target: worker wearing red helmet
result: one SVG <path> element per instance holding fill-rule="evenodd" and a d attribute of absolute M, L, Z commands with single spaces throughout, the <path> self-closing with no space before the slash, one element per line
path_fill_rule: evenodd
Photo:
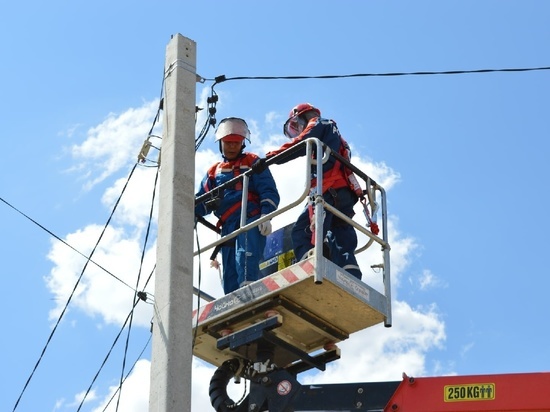
<path fill-rule="evenodd" d="M 339 153 L 343 140 L 338 129 L 336 122 L 321 117 L 321 113 L 319 109 L 309 103 L 303 103 L 296 106 L 290 111 L 289 116 L 283 127 L 284 134 L 292 140 L 282 145 L 279 149 L 267 153 L 265 158 L 270 158 L 279 154 L 301 142 L 309 138 L 317 138 L 335 152 Z M 331 213 L 327 211 L 324 219 L 323 236 L 329 246 L 331 260 L 357 278 L 361 280 L 362 274 L 357 262 L 354 252 L 357 246 L 357 235 L 353 226 L 336 217 Z M 358 199 L 354 191 L 350 189 L 344 170 L 332 155 L 323 166 L 323 186 L 322 191 L 325 202 L 333 206 L 350 218 L 355 214 L 353 208 Z M 307 206 L 296 221 L 292 230 L 292 240 L 296 258 L 300 260 L 306 258 L 313 245 L 309 210 Z M 287 162 L 305 154 L 305 145 L 303 150 L 281 158 L 278 164 Z M 312 187 L 316 187 L 315 168 L 312 168 Z"/>
<path fill-rule="evenodd" d="M 198 197 L 248 171 L 260 158 L 255 154 L 244 151 L 246 140 L 250 141 L 250 132 L 244 119 L 233 117 L 222 119 L 215 133 L 215 141 L 219 143 L 219 149 L 224 160 L 215 163 L 209 168 L 196 195 Z M 231 292 L 248 283 L 261 277 L 259 263 L 262 256 L 266 241 L 266 237 L 271 231 L 271 224 L 269 220 L 241 234 L 221 247 L 222 260 L 223 288 L 226 294 Z M 237 184 L 224 190 L 222 195 L 218 197 L 216 202 L 198 204 L 195 208 L 195 215 L 204 216 L 212 212 L 219 218 L 217 225 L 221 230 L 222 237 L 239 229 L 240 222 L 242 199 L 242 179 Z M 277 209 L 280 199 L 276 184 L 269 169 L 265 169 L 260 173 L 250 174 L 248 183 L 247 224 Z"/>

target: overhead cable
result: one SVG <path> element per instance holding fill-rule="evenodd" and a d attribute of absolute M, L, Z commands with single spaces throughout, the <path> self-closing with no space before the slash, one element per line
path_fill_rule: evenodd
<path fill-rule="evenodd" d="M 87 259 L 63 309 L 56 322 L 40 354 L 38 359 L 22 389 L 12 411 L 16 410 L 21 399 L 41 362 L 46 351 L 63 317 L 64 316 L 71 301 L 91 259 L 99 245 L 111 221 L 116 210 L 132 176 L 136 168 L 137 162 L 132 169 L 119 197 L 116 202 L 111 213 L 104 226 L 101 233 Z"/>
<path fill-rule="evenodd" d="M 148 223 L 144 240 L 138 274 L 136 281 L 134 300 L 134 309 L 140 298 L 138 292 L 137 292 L 142 273 L 144 260 L 151 227 L 156 196 L 156 190 L 159 177 L 159 170 L 157 167 L 157 172 L 155 176 L 155 180 L 153 186 L 149 217 Z M 124 381 L 124 375 L 131 331 L 133 322 L 133 318 L 134 310 L 131 311 L 126 340 L 119 384 L 119 389 L 116 407 L 116 412 L 119 409 L 122 390 L 122 385 Z M 143 290 L 146 286 L 151 277 L 148 278 Z"/>
<path fill-rule="evenodd" d="M 88 256 L 81 252 L 71 245 L 66 241 L 29 216 L 23 212 L 1 197 L 0 196 L 0 201 L 1 201 L 14 210 L 39 227 L 57 240 L 64 244 L 77 253 L 83 257 L 87 259 L 96 266 L 129 288 L 133 290 L 135 289 L 108 270 L 93 260 Z"/>
<path fill-rule="evenodd" d="M 213 79 L 204 79 L 210 81 L 214 81 L 214 84 L 218 84 L 226 81 L 235 80 L 292 80 L 315 79 L 329 79 L 344 78 L 367 77 L 386 77 L 428 75 L 446 75 L 469 74 L 491 73 L 502 72 L 518 72 L 537 71 L 550 70 L 550 66 L 545 66 L 541 67 L 515 68 L 487 69 L 461 70 L 437 71 L 396 72 L 374 73 L 364 73 L 337 75 L 299 76 L 248 76 L 226 77 L 224 74 Z"/>

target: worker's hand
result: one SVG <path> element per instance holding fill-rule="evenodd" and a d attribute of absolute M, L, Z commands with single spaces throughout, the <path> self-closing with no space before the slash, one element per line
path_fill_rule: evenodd
<path fill-rule="evenodd" d="M 204 202 L 204 204 L 207 214 L 212 213 L 210 212 L 216 211 L 219 207 L 221 203 L 221 199 L 218 197 L 210 199 L 209 199 Z"/>
<path fill-rule="evenodd" d="M 218 261 L 216 260 L 218 259 L 213 259 L 212 261 L 211 259 L 210 266 L 212 268 L 220 270 L 219 269 L 220 265 Z"/>
<path fill-rule="evenodd" d="M 268 236 L 272 231 L 272 227 L 271 222 L 270 220 L 266 220 L 258 225 L 258 229 L 259 229 L 261 235 L 266 236 Z M 264 216 L 263 214 L 262 217 Z"/>
<path fill-rule="evenodd" d="M 266 158 L 261 158 L 256 162 L 252 165 L 252 167 L 253 173 L 257 174 L 261 173 L 268 167 L 266 164 Z"/>

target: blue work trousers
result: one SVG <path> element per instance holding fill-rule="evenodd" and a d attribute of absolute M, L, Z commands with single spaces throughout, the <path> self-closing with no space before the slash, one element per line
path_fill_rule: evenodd
<path fill-rule="evenodd" d="M 260 259 L 262 258 L 267 238 L 259 233 L 258 227 L 253 228 L 240 234 L 236 237 L 229 241 L 230 245 L 221 247 L 222 261 L 223 287 L 225 295 L 239 288 L 243 282 L 257 280 L 262 277 L 259 267 Z M 238 229 L 239 227 L 239 218 L 227 220 L 223 225 L 221 235 L 224 236 Z M 247 224 L 257 219 L 261 216 L 256 216 L 247 220 Z"/>
<path fill-rule="evenodd" d="M 326 240 L 328 249 L 330 253 L 330 260 L 357 278 L 361 280 L 362 274 L 357 262 L 354 252 L 357 247 L 357 235 L 353 226 L 336 217 L 325 209 L 325 215 L 323 227 L 323 239 Z M 306 206 L 298 218 L 292 230 L 292 239 L 295 255 L 298 261 L 304 259 L 311 248 L 313 248 L 309 206 Z M 333 206 L 350 218 L 354 215 L 353 207 L 357 201 L 357 197 L 348 187 L 326 191 L 323 196 L 325 202 Z"/>

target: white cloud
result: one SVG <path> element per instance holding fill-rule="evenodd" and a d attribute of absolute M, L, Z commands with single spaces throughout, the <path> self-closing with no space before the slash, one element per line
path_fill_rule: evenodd
<path fill-rule="evenodd" d="M 433 272 L 428 269 L 424 269 L 419 277 L 419 284 L 420 290 L 426 290 L 438 287 L 444 286 L 442 281 Z"/>
<path fill-rule="evenodd" d="M 81 161 L 71 169 L 79 172 L 85 181 L 84 189 L 88 190 L 97 184 L 103 181 L 114 173 L 136 160 L 141 147 L 141 143 L 146 139 L 153 122 L 158 106 L 158 100 L 146 103 L 140 108 L 132 108 L 119 115 L 111 114 L 99 125 L 88 130 L 86 139 L 83 143 L 72 146 L 71 151 L 74 158 Z"/>
<path fill-rule="evenodd" d="M 54 406 L 53 411 L 56 411 L 61 409 L 65 403 L 65 399 L 61 399 L 56 401 Z"/>
<path fill-rule="evenodd" d="M 470 342 L 462 347 L 460 351 L 461 357 L 466 357 L 469 351 L 473 349 L 475 345 L 473 342 Z"/>
<path fill-rule="evenodd" d="M 421 308 L 411 308 L 408 304 L 398 301 L 393 301 L 393 325 L 390 329 L 380 325 L 352 334 L 349 339 L 338 344 L 341 351 L 341 359 L 327 365 L 327 371 L 307 376 L 303 383 L 334 383 L 399 380 L 404 371 L 409 375 L 421 375 L 426 373 L 425 357 L 427 352 L 431 350 L 441 348 L 445 340 L 444 325 L 438 315 L 435 307 Z"/>
<path fill-rule="evenodd" d="M 198 190 L 201 181 L 205 175 L 209 167 L 215 162 L 220 160 L 220 154 L 213 151 L 209 149 L 205 150 L 202 150 L 196 153 L 195 160 L 195 182 L 196 190 Z"/>
<path fill-rule="evenodd" d="M 149 396 L 149 384 L 150 362 L 146 360 L 139 360 L 136 364 L 132 372 L 125 380 L 120 395 L 117 391 L 120 386 L 116 385 L 109 388 L 109 392 L 98 407 L 94 408 L 92 412 L 112 412 L 116 411 L 121 412 L 149 412 L 148 400 Z"/>
<path fill-rule="evenodd" d="M 282 133 L 282 129 L 281 125 L 285 123 L 283 122 L 285 121 L 283 117 L 280 113 L 272 111 L 272 112 L 267 113 L 265 116 L 265 122 L 267 126 L 271 129 L 273 128 L 277 128 L 281 130 Z"/>
<path fill-rule="evenodd" d="M 143 245 L 143 237 L 150 211 L 156 168 L 144 168 L 139 164 L 130 180 L 125 176 L 116 180 L 105 191 L 101 200 L 107 211 L 111 211 L 122 192 L 124 185 L 128 184 L 113 217 L 92 257 L 94 261 L 111 273 L 115 278 L 92 263 L 88 264 L 73 298 L 71 308 L 78 308 L 89 316 L 99 315 L 107 323 L 122 324 L 131 310 Z M 150 128 L 158 106 L 158 101 L 152 101 L 136 109 L 130 109 L 118 116 L 112 114 L 101 124 L 90 129 L 85 142 L 73 146 L 72 154 L 79 163 L 75 168 L 82 171 L 87 180 L 85 187 L 89 188 L 124 168 L 137 161 L 137 155 Z M 86 259 L 63 244 L 53 241 L 48 257 L 55 265 L 45 280 L 58 305 L 50 312 L 50 320 L 58 317 L 66 303 L 86 263 Z M 104 226 L 89 225 L 66 236 L 66 242 L 88 257 L 99 238 Z M 138 288 L 141 290 L 155 263 L 155 224 L 153 224 Z M 148 326 L 152 315 L 150 306 L 138 304 L 134 316 L 135 323 Z M 153 285 L 151 280 L 148 290 L 152 290 Z"/>
<path fill-rule="evenodd" d="M 89 392 L 83 391 L 75 395 L 73 403 L 67 406 L 75 407 L 79 406 L 82 402 L 87 403 L 93 402 L 97 397 L 96 391 L 94 390 L 90 390 Z M 84 396 L 86 396 L 85 400 Z"/>
<path fill-rule="evenodd" d="M 154 184 L 157 168 L 145 168 L 138 166 L 135 170 L 133 175 L 129 182 L 127 176 L 118 179 L 109 187 L 105 191 L 101 200 L 107 210 L 112 210 L 120 196 L 125 185 L 127 185 L 113 218 L 117 224 L 133 226 L 137 230 L 142 230 L 146 228 L 151 210 L 151 203 L 153 194 Z M 157 186 L 155 202 L 152 219 L 156 223 L 158 210 L 158 188 Z"/>
<path fill-rule="evenodd" d="M 74 294 L 70 308 L 78 308 L 89 316 L 100 315 L 106 323 L 122 324 L 131 309 L 141 253 L 140 245 L 137 237 L 130 237 L 120 228 L 108 227 L 92 259 L 122 281 L 120 281 L 93 264 L 89 263 Z M 48 257 L 55 265 L 46 279 L 46 283 L 58 305 L 50 313 L 50 319 L 57 319 L 74 288 L 86 262 L 85 258 L 77 254 L 65 245 L 53 240 Z M 96 225 L 90 225 L 66 237 L 66 242 L 88 256 L 104 228 Z M 150 324 L 151 310 L 148 305 L 137 305 L 134 317 L 135 323 L 145 326 Z M 154 264 L 154 255 L 152 247 L 146 255 L 139 291 L 144 284 Z"/>
<path fill-rule="evenodd" d="M 150 383 L 150 361 L 143 359 L 137 362 L 132 372 L 124 382 L 118 412 L 149 412 L 149 407 L 148 403 Z M 202 411 L 211 410 L 211 406 L 209 396 L 209 385 L 216 368 L 197 359 L 193 359 L 192 372 L 192 400 L 191 411 Z M 115 412 L 118 396 L 117 390 L 118 385 L 110 386 L 108 393 L 97 407 L 91 412 Z M 242 387 L 233 387 L 231 383 L 228 386 L 228 394 L 235 400 L 239 399 Z"/>

